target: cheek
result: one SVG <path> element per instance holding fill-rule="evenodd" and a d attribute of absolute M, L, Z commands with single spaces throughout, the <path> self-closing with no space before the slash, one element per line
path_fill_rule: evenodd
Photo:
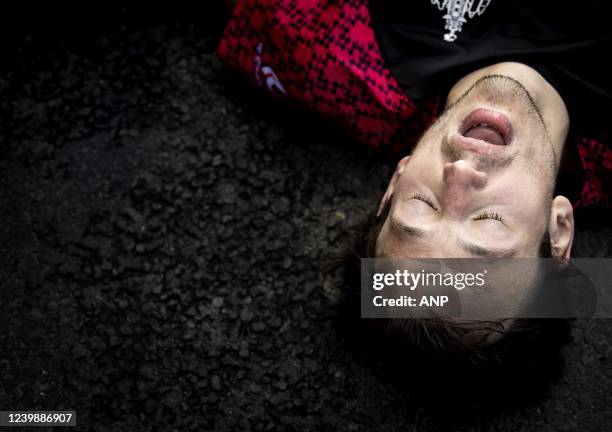
<path fill-rule="evenodd" d="M 520 209 L 525 215 L 532 214 L 538 214 L 542 213 L 545 207 L 547 192 L 541 183 L 537 181 L 534 177 L 523 172 L 516 172 L 512 175 L 506 176 L 498 183 L 504 187 L 500 190 L 500 195 L 504 196 L 505 200 Z"/>
<path fill-rule="evenodd" d="M 528 256 L 534 256 L 537 251 L 541 239 L 547 228 L 547 212 L 542 207 L 541 202 L 536 202 L 529 205 L 523 204 L 515 209 L 516 213 L 516 222 L 517 228 L 521 233 L 523 240 L 521 243 L 525 245 L 523 249 L 523 255 Z"/>
<path fill-rule="evenodd" d="M 418 159 L 414 158 L 408 162 L 397 184 L 396 190 L 406 192 L 404 193 L 414 192 L 414 188 L 418 186 L 428 187 L 426 189 L 434 189 L 442 183 L 442 163 L 438 160 L 432 157 L 423 157 Z"/>
<path fill-rule="evenodd" d="M 511 188 L 506 188 L 503 194 L 503 200 L 512 216 L 513 221 L 518 227 L 534 234 L 543 232 L 548 222 L 547 217 L 549 212 L 550 202 L 541 191 L 536 189 L 532 182 L 519 179 L 513 183 Z"/>

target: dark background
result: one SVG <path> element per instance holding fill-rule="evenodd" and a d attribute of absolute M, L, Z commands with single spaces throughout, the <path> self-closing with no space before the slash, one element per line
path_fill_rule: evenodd
<path fill-rule="evenodd" d="M 123 8 L 100 3 L 93 6 L 24 5 L 3 10 L 1 21 L 0 122 L 0 410 L 75 409 L 80 430 L 242 430 L 329 430 L 610 431 L 612 416 L 612 322 L 606 320 L 577 322 L 573 343 L 564 349 L 565 371 L 548 396 L 537 402 L 448 415 L 429 405 L 364 352 L 369 348 L 346 343 L 336 328 L 336 294 L 320 273 L 320 263 L 378 200 L 394 163 L 351 141 L 324 122 L 270 100 L 222 67 L 214 53 L 228 14 L 221 6 L 211 5 L 206 10 L 166 5 Z M 582 257 L 612 257 L 609 214 L 599 209 L 577 214 L 578 226 L 574 255 Z"/>

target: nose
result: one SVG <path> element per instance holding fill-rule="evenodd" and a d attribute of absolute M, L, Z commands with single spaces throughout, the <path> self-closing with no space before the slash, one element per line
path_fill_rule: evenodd
<path fill-rule="evenodd" d="M 487 173 L 474 169 L 473 166 L 464 160 L 458 160 L 454 162 L 446 163 L 443 170 L 443 176 L 445 187 L 445 207 L 450 211 L 460 211 L 470 204 L 472 192 L 482 189 L 486 185 L 487 179 Z"/>

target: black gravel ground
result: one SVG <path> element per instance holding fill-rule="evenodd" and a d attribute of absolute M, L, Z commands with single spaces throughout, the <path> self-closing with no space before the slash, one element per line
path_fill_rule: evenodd
<path fill-rule="evenodd" d="M 117 9 L 109 6 L 66 11 L 49 7 L 32 15 L 26 8 L 4 14 L 2 37 L 3 58 L 0 80 L 0 410 L 76 409 L 79 430 L 130 431 L 146 430 L 275 431 L 367 430 L 388 431 L 608 431 L 612 430 L 612 321 L 578 322 L 573 344 L 564 349 L 565 371 L 548 396 L 539 402 L 451 416 L 422 403 L 418 394 L 396 384 L 393 375 L 363 354 L 369 347 L 348 345 L 336 328 L 336 293 L 321 276 L 320 263 L 377 201 L 394 163 L 351 141 L 325 123 L 266 98 L 224 69 L 214 54 L 226 15 L 213 6 L 206 13 L 184 8 Z M 610 217 L 601 210 L 578 214 L 576 257 L 612 257 Z"/>

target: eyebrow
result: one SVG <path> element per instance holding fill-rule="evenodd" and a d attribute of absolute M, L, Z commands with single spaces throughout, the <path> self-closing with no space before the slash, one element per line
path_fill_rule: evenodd
<path fill-rule="evenodd" d="M 507 258 L 516 255 L 517 251 L 511 248 L 506 249 L 502 248 L 487 248 L 459 239 L 458 241 L 458 245 L 467 252 L 480 257 L 491 258 Z M 428 235 L 428 231 L 405 224 L 394 217 L 391 217 L 390 222 L 390 226 L 391 230 L 401 237 L 409 236 L 412 237 L 422 238 Z"/>
<path fill-rule="evenodd" d="M 401 237 L 406 235 L 409 236 L 421 238 L 426 236 L 427 232 L 425 230 L 411 226 L 405 224 L 394 217 L 391 217 L 390 222 L 390 227 L 395 233 Z"/>
<path fill-rule="evenodd" d="M 516 250 L 511 248 L 507 249 L 499 248 L 488 248 L 482 247 L 472 243 L 464 241 L 460 239 L 458 241 L 459 246 L 469 253 L 482 257 L 489 258 L 508 258 L 512 257 L 516 254 Z"/>

